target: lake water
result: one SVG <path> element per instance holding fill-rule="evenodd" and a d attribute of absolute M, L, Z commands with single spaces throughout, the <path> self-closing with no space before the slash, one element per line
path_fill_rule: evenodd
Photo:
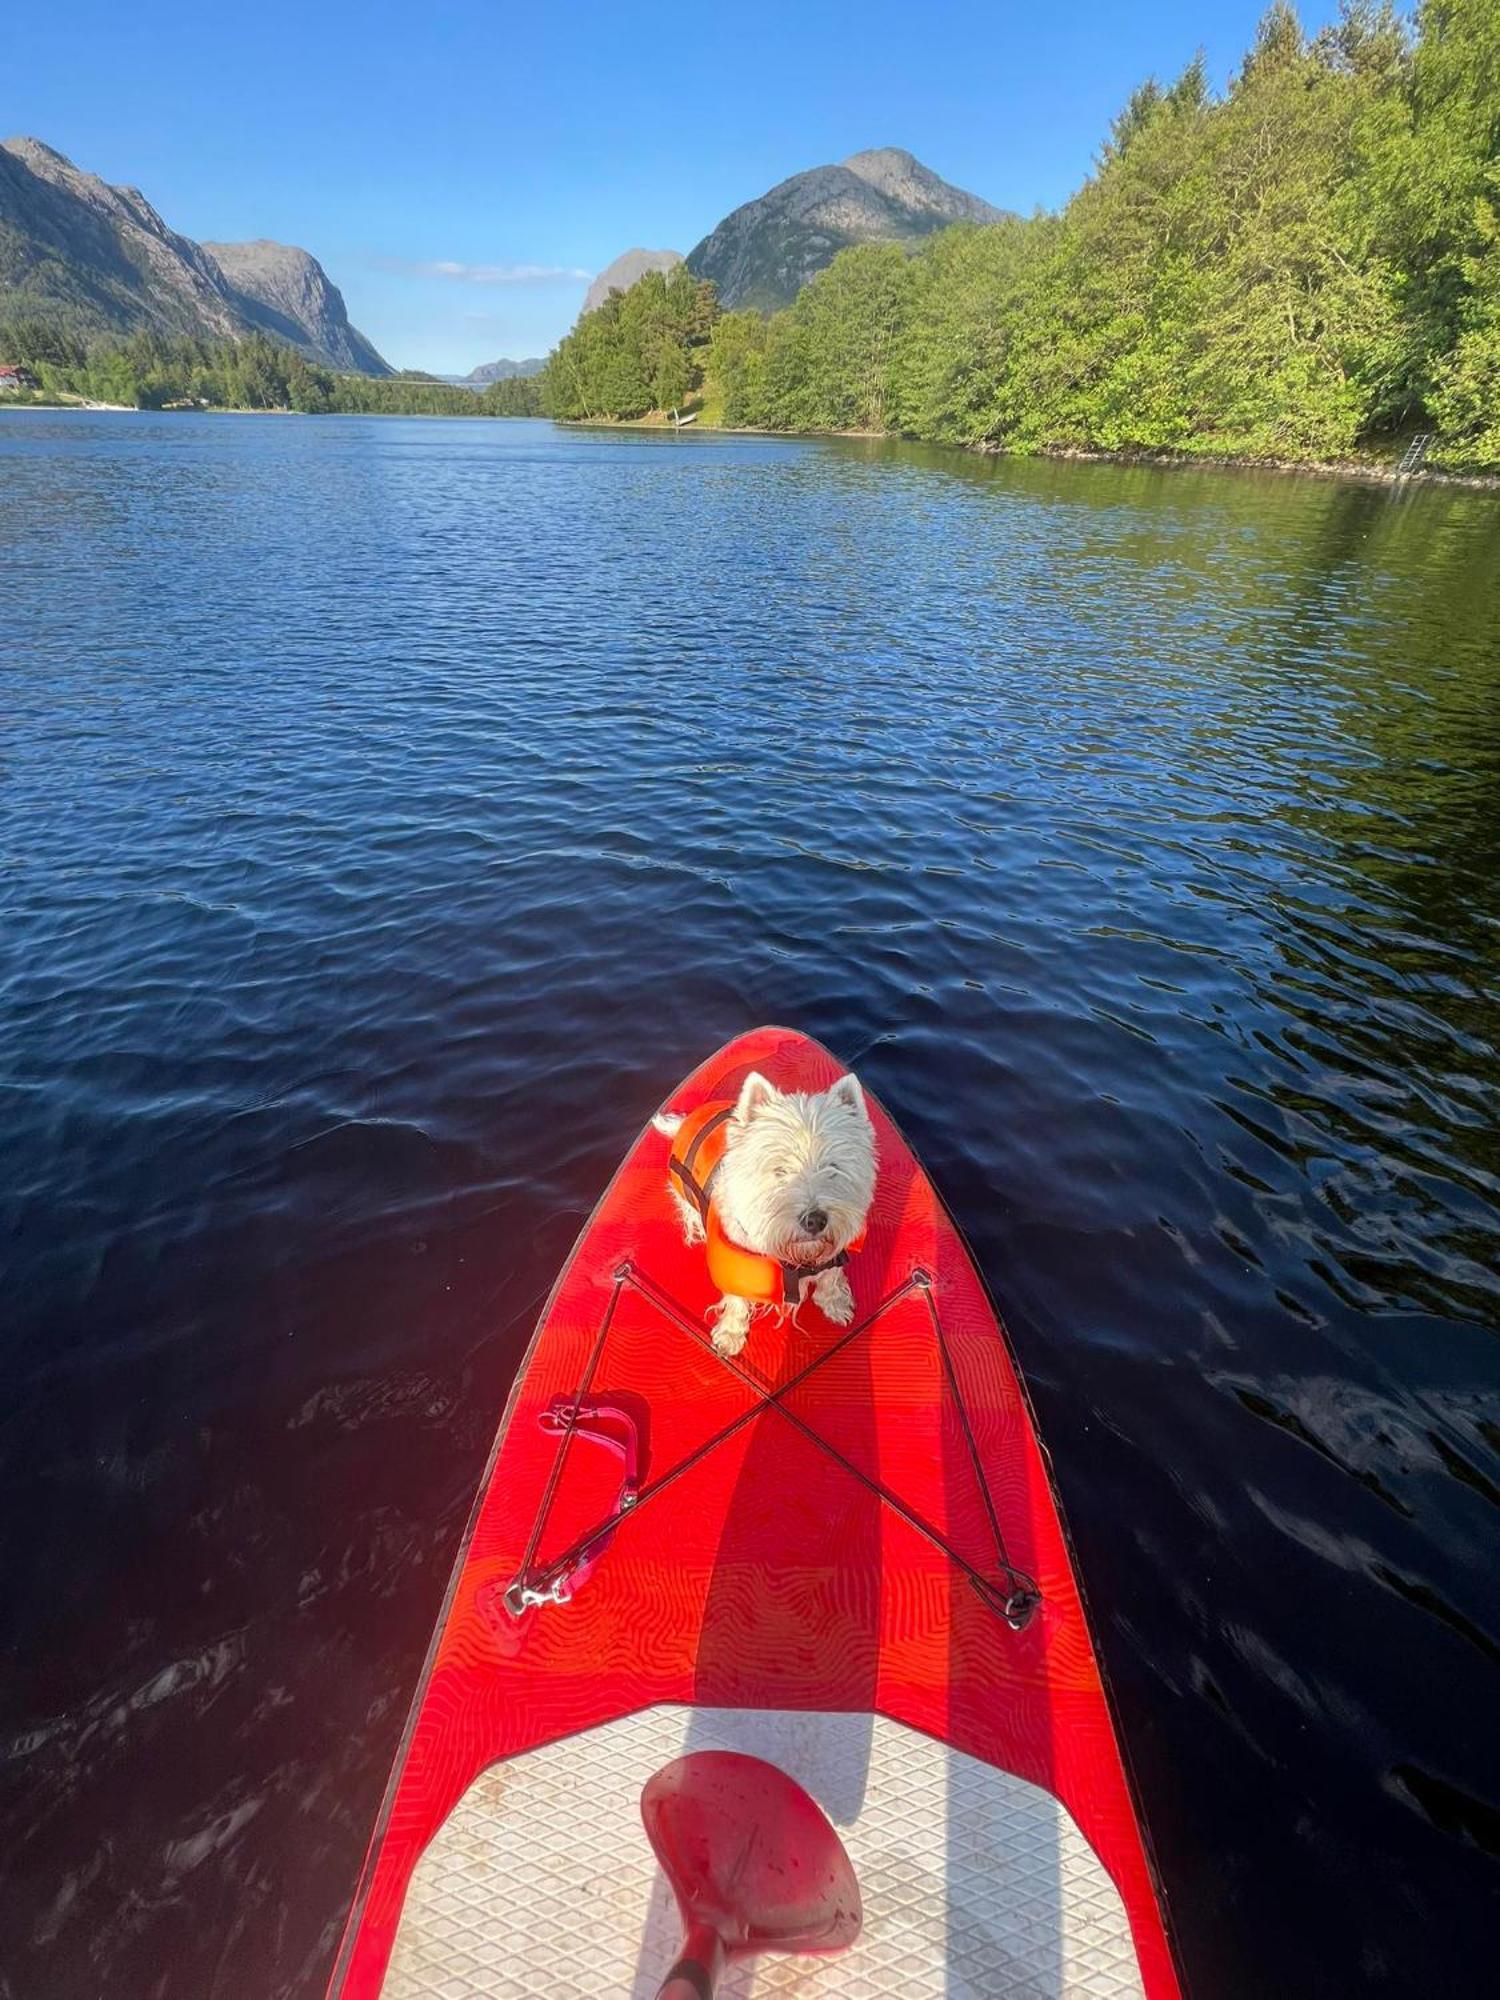
<path fill-rule="evenodd" d="M 469 1499 L 539 1298 L 640 1121 L 706 1051 L 755 1021 L 804 1026 L 859 1069 L 895 1112 L 954 1208 L 1010 1322 L 1057 1471 L 1195 1995 L 1439 1994 L 1475 1990 L 1500 1917 L 1497 1534 L 1500 1524 L 1500 504 L 1490 495 L 1236 474 L 993 462 L 902 445 L 556 431 L 542 424 L 17 413 L 0 418 L 2 1296 L 0 1991 L 9 2000 L 318 1993 Z"/>

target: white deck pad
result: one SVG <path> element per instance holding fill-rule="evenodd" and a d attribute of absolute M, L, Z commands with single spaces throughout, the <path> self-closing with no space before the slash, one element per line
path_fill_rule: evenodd
<path fill-rule="evenodd" d="M 824 1959 L 766 1956 L 728 1968 L 717 2000 L 794 1996 L 811 2000 L 1133 2000 L 1143 1992 L 1123 1903 L 1107 1873 L 1061 1804 L 1049 1793 L 887 1719 L 862 1715 L 659 1706 L 492 1766 L 475 1781 L 443 1826 L 413 1873 L 382 2000 L 651 2000 L 681 1942 L 677 1910 L 640 1825 L 640 1790 L 654 1772 L 686 1750 L 734 1749 L 767 1759 L 804 1784 L 838 1828 L 859 1879 L 864 1909 L 863 1935 L 846 1953 Z"/>

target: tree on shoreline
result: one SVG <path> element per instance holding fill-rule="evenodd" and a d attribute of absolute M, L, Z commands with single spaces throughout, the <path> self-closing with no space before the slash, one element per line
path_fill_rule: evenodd
<path fill-rule="evenodd" d="M 295 350 L 258 335 L 234 342 L 138 333 L 122 339 L 87 341 L 42 321 L 22 320 L 0 326 L 0 358 L 25 362 L 38 375 L 43 393 L 147 409 L 185 406 L 245 410 L 290 410 L 312 414 L 432 414 L 458 416 L 534 416 L 540 414 L 540 392 L 533 377 L 496 381 L 479 392 L 419 376 L 375 377 L 339 374 L 311 361 Z"/>
<path fill-rule="evenodd" d="M 649 271 L 626 292 L 612 291 L 601 306 L 583 316 L 550 356 L 539 383 L 545 413 L 565 419 L 626 419 L 681 406 L 701 385 L 704 358 L 718 309 L 712 283 L 694 277 L 681 263 L 668 272 Z"/>

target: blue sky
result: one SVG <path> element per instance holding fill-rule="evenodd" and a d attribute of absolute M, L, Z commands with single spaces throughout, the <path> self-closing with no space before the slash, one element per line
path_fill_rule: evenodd
<path fill-rule="evenodd" d="M 310 248 L 344 292 L 353 319 L 395 364 L 458 373 L 485 359 L 544 352 L 575 317 L 589 274 L 632 244 L 688 250 L 724 213 L 795 171 L 878 145 L 905 145 L 945 178 L 1017 211 L 1060 203 L 1086 174 L 1109 120 L 1142 77 L 1174 75 L 1201 45 L 1220 85 L 1249 43 L 1264 0 L 1077 0 L 1066 6 L 974 0 L 863 0 L 857 4 L 757 0 L 742 9 L 675 0 L 393 7 L 380 0 L 259 0 L 251 9 L 74 0 L 63 10 L 13 6 L 6 21 L 0 120 L 6 133 L 34 133 L 105 179 L 138 185 L 173 227 L 197 238 L 273 237 Z M 1308 2 L 1303 19 L 1317 26 L 1335 7 Z"/>

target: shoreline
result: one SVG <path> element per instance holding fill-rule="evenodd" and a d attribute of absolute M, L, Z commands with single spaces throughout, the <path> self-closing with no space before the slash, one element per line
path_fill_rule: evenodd
<path fill-rule="evenodd" d="M 52 411 L 67 409 L 92 412 L 111 411 L 137 413 L 137 406 L 91 400 L 85 398 L 59 395 L 51 398 L 32 396 L 21 398 L 8 395 L 0 399 L 0 412 L 23 410 Z"/>
<path fill-rule="evenodd" d="M 1194 453 L 1147 447 L 1108 449 L 1057 445 L 1020 453 L 988 441 L 966 443 L 910 437 L 898 432 L 861 430 L 783 430 L 709 423 L 701 419 L 684 428 L 697 434 L 782 439 L 833 439 L 911 444 L 985 458 L 1064 461 L 1180 471 L 1244 471 L 1356 481 L 1396 488 L 1417 484 L 1500 494 L 1500 472 L 1460 471 L 1427 465 L 1403 475 L 1392 462 L 1370 459 L 1307 460 L 1234 454 Z M 185 412 L 146 410 L 130 405 L 72 399 L 14 401 L 0 398 L 0 414 L 17 410 L 111 412 L 145 415 L 245 415 L 258 417 L 343 416 L 467 421 L 469 412 L 367 411 L 308 412 L 291 409 L 214 406 Z M 492 421 L 535 421 L 555 423 L 561 428 L 643 431 L 677 435 L 676 427 L 658 418 L 572 418 L 524 417 L 475 410 L 471 416 Z"/>
<path fill-rule="evenodd" d="M 1083 462 L 1171 470 L 1246 471 L 1364 481 L 1394 488 L 1415 484 L 1436 485 L 1471 490 L 1500 492 L 1500 472 L 1461 471 L 1427 465 L 1410 474 L 1399 474 L 1395 464 L 1373 459 L 1307 460 L 1230 454 L 1192 453 L 1145 447 L 1110 449 L 1053 445 L 1021 453 L 987 441 L 964 443 L 917 438 L 897 432 L 862 430 L 782 430 L 708 423 L 700 419 L 686 429 L 703 434 L 794 439 L 838 439 L 913 444 L 980 457 Z M 653 417 L 630 419 L 598 417 L 582 419 L 545 419 L 566 428 L 593 428 L 674 432 L 674 426 Z"/>
<path fill-rule="evenodd" d="M 144 408 L 138 405 L 88 401 L 80 398 L 23 401 L 0 398 L 0 414 L 25 410 L 43 413 L 66 411 L 91 413 L 115 412 L 141 416 L 238 416 L 323 419 L 336 418 L 423 420 L 467 422 L 474 419 L 491 422 L 518 421 L 555 421 L 540 416 L 526 417 L 504 412 L 362 410 L 300 411 L 292 408 L 207 405 L 190 409 Z"/>
<path fill-rule="evenodd" d="M 1147 448 L 1108 450 L 1061 446 L 1043 448 L 1027 457 L 1187 470 L 1198 469 L 1256 471 L 1283 474 L 1302 474 L 1328 479 L 1352 479 L 1398 488 L 1414 482 L 1481 490 L 1500 490 L 1500 473 L 1455 471 L 1441 466 L 1424 466 L 1402 475 L 1395 465 L 1377 460 L 1304 460 L 1260 457 L 1240 454 L 1194 454 Z M 1020 456 L 993 445 L 981 444 L 957 447 L 981 456 Z"/>

